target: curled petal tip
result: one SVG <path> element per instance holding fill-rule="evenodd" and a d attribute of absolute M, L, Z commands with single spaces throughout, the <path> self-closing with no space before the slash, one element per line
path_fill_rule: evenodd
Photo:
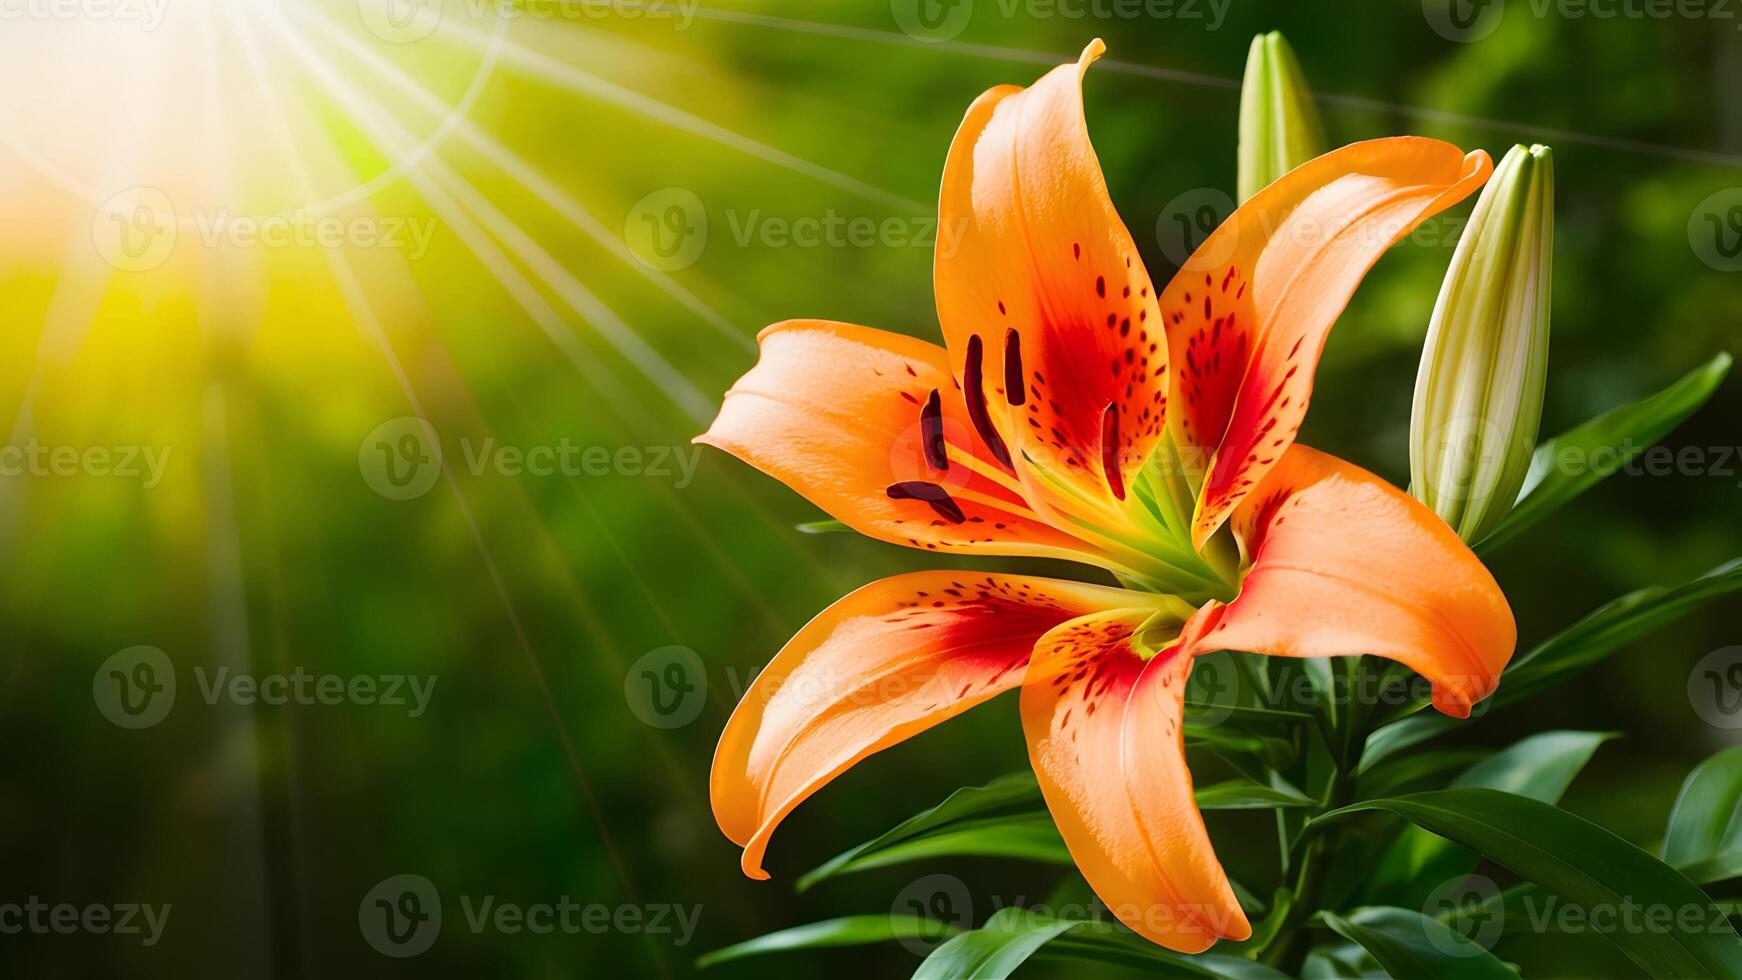
<path fill-rule="evenodd" d="M 746 845 L 741 858 L 741 869 L 744 875 L 753 880 L 762 881 L 769 880 L 771 876 L 762 866 L 762 859 L 771 828 L 764 828 Z"/>
<path fill-rule="evenodd" d="M 1491 174 L 1493 169 L 1493 162 L 1488 153 L 1482 149 L 1475 149 L 1467 153 L 1464 158 L 1466 178 L 1479 178 L 1485 181 Z"/>
<path fill-rule="evenodd" d="M 1100 37 L 1092 39 L 1085 47 L 1078 61 L 1079 67 L 1086 68 L 1095 61 L 1101 58 L 1106 53 L 1106 44 Z"/>
<path fill-rule="evenodd" d="M 1435 690 L 1433 700 L 1436 709 L 1447 716 L 1459 719 L 1466 719 L 1471 716 L 1472 708 L 1470 700 L 1460 694 L 1442 690 Z"/>

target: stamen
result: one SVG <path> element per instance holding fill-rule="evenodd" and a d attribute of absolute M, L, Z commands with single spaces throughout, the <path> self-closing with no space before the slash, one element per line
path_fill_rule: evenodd
<path fill-rule="evenodd" d="M 969 416 L 982 440 L 996 459 L 1008 469 L 1011 465 L 1011 456 L 1003 441 L 993 426 L 988 411 L 983 386 L 983 345 L 979 334 L 974 334 L 969 337 L 963 383 Z"/>
<path fill-rule="evenodd" d="M 1024 377 L 1022 366 L 1019 331 L 1010 328 L 1006 336 L 1004 365 L 1006 398 L 1011 406 L 1022 406 L 1025 402 Z"/>
<path fill-rule="evenodd" d="M 945 489 L 937 484 L 923 481 L 906 481 L 893 484 L 886 488 L 886 495 L 892 499 L 913 499 L 925 502 L 938 514 L 954 523 L 960 524 L 966 522 L 966 517 L 960 506 L 953 500 Z"/>
<path fill-rule="evenodd" d="M 1119 461 L 1118 405 L 1110 402 L 1104 411 L 1102 423 L 1102 465 L 1109 486 L 1115 498 L 1122 501 L 1126 498 Z"/>
<path fill-rule="evenodd" d="M 921 426 L 923 450 L 927 461 L 932 468 L 942 471 L 947 470 L 949 466 L 947 455 L 941 410 L 940 392 L 933 388 L 921 413 Z"/>

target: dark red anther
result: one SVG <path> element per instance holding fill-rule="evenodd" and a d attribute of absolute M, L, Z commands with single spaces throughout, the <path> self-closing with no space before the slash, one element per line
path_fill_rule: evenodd
<path fill-rule="evenodd" d="M 949 469 L 941 410 L 940 392 L 933 388 L 921 412 L 921 427 L 923 451 L 927 461 L 933 468 L 941 471 Z"/>
<path fill-rule="evenodd" d="M 1115 498 L 1122 501 L 1126 498 L 1119 458 L 1118 406 L 1110 403 L 1104 411 L 1102 423 L 1102 443 L 1101 452 L 1103 469 L 1110 488 Z"/>
<path fill-rule="evenodd" d="M 1011 406 L 1022 406 L 1025 402 L 1025 396 L 1019 333 L 1016 329 L 1010 329 L 1006 336 L 1004 356 L 1005 390 L 1007 400 Z"/>
<path fill-rule="evenodd" d="M 997 461 L 1007 468 L 1011 468 L 1011 457 L 1007 448 L 991 422 L 983 387 L 983 345 L 979 334 L 972 334 L 969 339 L 964 370 L 963 386 L 968 413 L 981 439 Z"/>
<path fill-rule="evenodd" d="M 906 481 L 893 484 L 886 488 L 886 495 L 892 499 L 913 499 L 925 502 L 939 515 L 957 524 L 965 522 L 966 517 L 960 506 L 952 499 L 944 488 L 937 484 L 924 481 Z"/>

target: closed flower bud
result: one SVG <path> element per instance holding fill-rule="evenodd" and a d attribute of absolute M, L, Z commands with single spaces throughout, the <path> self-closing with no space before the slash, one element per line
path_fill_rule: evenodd
<path fill-rule="evenodd" d="M 1240 106 L 1237 192 L 1241 203 L 1298 165 L 1325 152 L 1322 127 L 1306 81 L 1294 53 L 1280 33 L 1275 31 L 1253 38 L 1243 80 Z"/>
<path fill-rule="evenodd" d="M 1433 509 L 1468 542 L 1475 543 L 1495 527 L 1513 507 L 1528 470 L 1540 422 L 1548 351 L 1553 227 L 1553 167 L 1547 146 L 1513 146 L 1488 182 L 1459 241 L 1432 316 L 1415 390 L 1410 439 L 1412 494 Z"/>

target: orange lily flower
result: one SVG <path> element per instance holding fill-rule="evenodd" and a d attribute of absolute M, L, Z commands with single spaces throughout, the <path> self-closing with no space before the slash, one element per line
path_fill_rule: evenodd
<path fill-rule="evenodd" d="M 1159 295 L 1112 204 L 1084 123 L 1080 79 L 1105 48 L 1095 40 L 1077 63 L 1056 67 L 1031 87 L 997 86 L 971 104 L 944 166 L 934 287 L 947 348 L 859 325 L 793 320 L 763 330 L 759 363 L 729 391 L 716 422 L 696 441 L 724 449 L 780 480 L 861 534 L 930 551 L 1065 558 L 1108 568 L 1122 588 L 1015 575 L 926 570 L 874 582 L 841 599 L 802 629 L 760 674 L 727 724 L 714 758 L 710 798 L 721 830 L 743 848 L 742 869 L 758 880 L 771 831 L 803 800 L 856 762 L 1011 688 L 1021 688 L 1021 714 L 1033 768 L 1067 847 L 1090 885 L 1121 921 L 1158 944 L 1189 953 L 1252 933 L 1195 807 L 1181 729 L 1185 683 L 1197 654 L 1225 650 L 1290 657 L 1372 654 L 1399 661 L 1431 680 L 1438 709 L 1461 717 L 1493 690 L 1517 640 L 1511 609 L 1488 570 L 1437 515 L 1375 475 L 1292 442 L 1308 406 L 1316 363 L 1330 328 L 1368 268 L 1421 221 L 1467 196 L 1492 172 L 1488 155 L 1412 137 L 1359 142 L 1306 163 L 1255 196 L 1209 237 Z"/>

